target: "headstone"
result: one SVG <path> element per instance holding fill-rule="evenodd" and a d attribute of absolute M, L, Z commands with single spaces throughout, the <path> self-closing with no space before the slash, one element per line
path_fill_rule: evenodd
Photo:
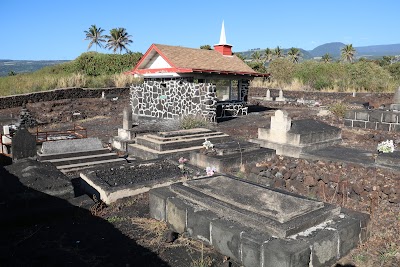
<path fill-rule="evenodd" d="M 277 110 L 275 113 L 275 115 L 271 117 L 271 129 L 272 131 L 281 132 L 288 132 L 291 128 L 291 119 L 288 115 L 287 111 L 283 110 Z"/>
<path fill-rule="evenodd" d="M 123 111 L 123 129 L 128 130 L 130 130 L 132 127 L 132 110 L 126 107 L 125 107 Z"/>
<path fill-rule="evenodd" d="M 341 132 L 340 128 L 334 127 L 321 121 L 306 119 L 292 121 L 287 112 L 283 110 L 277 110 L 274 116 L 271 117 L 271 123 L 270 128 L 258 128 L 258 139 L 252 140 L 251 141 L 259 144 L 263 147 L 276 150 L 276 154 L 298 158 L 301 153 L 305 153 L 316 149 L 320 149 L 324 147 L 335 145 L 341 142 Z"/>
<path fill-rule="evenodd" d="M 281 89 L 280 88 L 279 95 L 275 100 L 278 101 L 282 101 L 282 102 L 286 101 L 285 97 L 283 95 L 283 90 Z"/>
<path fill-rule="evenodd" d="M 23 128 L 22 128 L 18 130 L 17 130 L 12 139 L 12 154 L 13 160 L 16 160 L 25 158 L 34 157 L 36 154 L 36 137 L 31 134 L 27 129 Z"/>
<path fill-rule="evenodd" d="M 268 88 L 265 99 L 267 101 L 272 101 L 273 100 L 270 94 L 270 90 Z"/>
<path fill-rule="evenodd" d="M 101 98 L 104 99 L 105 99 L 105 92 L 103 90 Z"/>
<path fill-rule="evenodd" d="M 132 129 L 133 123 L 133 118 L 132 109 L 128 107 L 125 107 L 123 111 L 123 126 L 122 128 L 118 128 L 118 136 L 114 136 L 111 141 L 111 145 L 112 147 L 122 151 L 127 151 L 127 145 L 133 143 L 134 143 L 135 134 Z"/>

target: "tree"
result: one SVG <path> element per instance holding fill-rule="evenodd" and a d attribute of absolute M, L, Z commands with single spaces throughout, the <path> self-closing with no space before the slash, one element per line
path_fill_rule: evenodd
<path fill-rule="evenodd" d="M 96 46 L 96 52 L 98 45 L 101 49 L 103 47 L 102 42 L 103 44 L 106 40 L 104 38 L 105 36 L 101 34 L 104 32 L 104 29 L 100 28 L 101 27 L 97 28 L 96 25 L 91 25 L 91 27 L 86 31 L 84 31 L 86 35 L 86 38 L 83 40 L 90 40 L 87 51 L 88 50 L 89 50 L 94 43 Z"/>
<path fill-rule="evenodd" d="M 105 36 L 107 40 L 106 48 L 110 49 L 111 51 L 111 48 L 115 54 L 117 50 L 119 50 L 121 55 L 122 50 L 127 50 L 125 51 L 129 52 L 129 49 L 126 47 L 131 44 L 130 43 L 134 42 L 128 38 L 133 37 L 127 33 L 125 28 L 115 28 L 110 30 L 110 35 Z"/>
<path fill-rule="evenodd" d="M 347 44 L 349 45 L 345 45 L 341 50 L 341 57 L 343 61 L 352 63 L 353 62 L 356 51 L 353 47 L 352 44 Z"/>
<path fill-rule="evenodd" d="M 330 54 L 328 53 L 325 54 L 321 57 L 323 58 L 321 58 L 324 63 L 328 63 L 333 60 L 332 59 L 332 58 Z"/>
<path fill-rule="evenodd" d="M 273 58 L 273 52 L 270 48 L 266 48 L 264 55 L 265 62 L 270 62 Z"/>
<path fill-rule="evenodd" d="M 211 46 L 209 45 L 203 45 L 199 47 L 201 48 L 200 49 L 208 50 L 212 50 Z"/>
<path fill-rule="evenodd" d="M 287 54 L 287 55 L 290 61 L 294 63 L 298 63 L 301 56 L 301 53 L 299 49 L 297 48 L 291 47 Z"/>
<path fill-rule="evenodd" d="M 261 53 L 258 51 L 256 51 L 251 54 L 251 59 L 256 62 L 260 62 L 262 57 Z"/>
<path fill-rule="evenodd" d="M 243 61 L 245 61 L 246 57 L 239 53 L 235 53 L 235 55 Z"/>
<path fill-rule="evenodd" d="M 273 55 L 277 58 L 281 58 L 283 57 L 283 53 L 282 49 L 278 46 L 273 50 Z"/>

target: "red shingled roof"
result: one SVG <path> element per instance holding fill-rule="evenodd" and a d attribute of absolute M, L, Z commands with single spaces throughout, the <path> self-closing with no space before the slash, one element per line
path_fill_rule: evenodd
<path fill-rule="evenodd" d="M 269 74 L 260 73 L 256 72 L 245 63 L 241 59 L 234 55 L 230 56 L 224 56 L 217 51 L 213 50 L 198 49 L 175 46 L 157 44 L 153 44 L 148 50 L 132 71 L 132 73 L 137 74 L 164 72 L 186 73 L 190 72 L 203 73 L 217 73 L 238 75 L 261 76 L 268 76 Z M 172 68 L 156 69 L 145 69 L 146 64 L 156 53 L 159 54 Z"/>

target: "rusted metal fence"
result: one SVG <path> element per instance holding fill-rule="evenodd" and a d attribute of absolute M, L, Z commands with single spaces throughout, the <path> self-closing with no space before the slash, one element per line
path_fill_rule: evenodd
<path fill-rule="evenodd" d="M 81 126 L 77 125 L 74 124 L 73 129 L 66 130 L 62 131 L 40 131 L 37 127 L 36 132 L 36 142 L 38 143 L 42 143 L 48 141 L 53 141 L 65 139 L 74 139 L 87 138 L 87 129 Z"/>

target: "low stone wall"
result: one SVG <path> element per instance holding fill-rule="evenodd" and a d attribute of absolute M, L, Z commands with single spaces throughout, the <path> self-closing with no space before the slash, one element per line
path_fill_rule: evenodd
<path fill-rule="evenodd" d="M 341 101 L 349 103 L 356 101 L 370 102 L 368 103 L 378 108 L 380 104 L 387 104 L 391 103 L 394 93 L 381 93 L 357 92 L 355 97 L 353 97 L 353 93 L 349 92 L 330 92 L 308 91 L 295 91 L 283 90 L 283 95 L 285 98 L 298 99 L 303 98 L 303 99 L 320 101 L 324 105 L 328 105 L 336 102 Z M 254 97 L 265 97 L 267 92 L 268 88 L 256 87 L 249 87 L 249 101 Z M 279 89 L 270 89 L 271 97 L 278 97 L 279 93 Z"/>
<path fill-rule="evenodd" d="M 385 200 L 396 204 L 400 204 L 400 187 L 398 183 L 398 173 L 390 169 L 384 169 L 372 167 L 365 167 L 351 163 L 332 162 L 320 160 L 316 161 L 301 159 L 294 160 L 289 157 L 283 157 L 279 156 L 273 158 L 263 166 L 257 167 L 252 167 L 247 175 L 246 179 L 256 183 L 282 189 L 320 200 L 334 202 L 343 205 L 350 198 L 356 201 L 363 201 L 365 202 Z"/>
<path fill-rule="evenodd" d="M 129 91 L 129 88 L 64 88 L 62 89 L 58 89 L 47 91 L 25 94 L 0 97 L 0 109 L 4 109 L 8 108 L 19 107 L 23 105 L 23 103 L 30 103 L 46 101 L 51 101 L 64 99 L 87 98 L 100 98 L 104 91 L 106 96 L 111 94 L 119 96 L 122 95 L 128 95 Z"/>
<path fill-rule="evenodd" d="M 396 132 L 400 132 L 400 112 L 387 111 L 379 110 L 348 110 L 345 115 L 344 125 L 350 127 L 355 127 L 367 129 L 379 130 Z"/>

